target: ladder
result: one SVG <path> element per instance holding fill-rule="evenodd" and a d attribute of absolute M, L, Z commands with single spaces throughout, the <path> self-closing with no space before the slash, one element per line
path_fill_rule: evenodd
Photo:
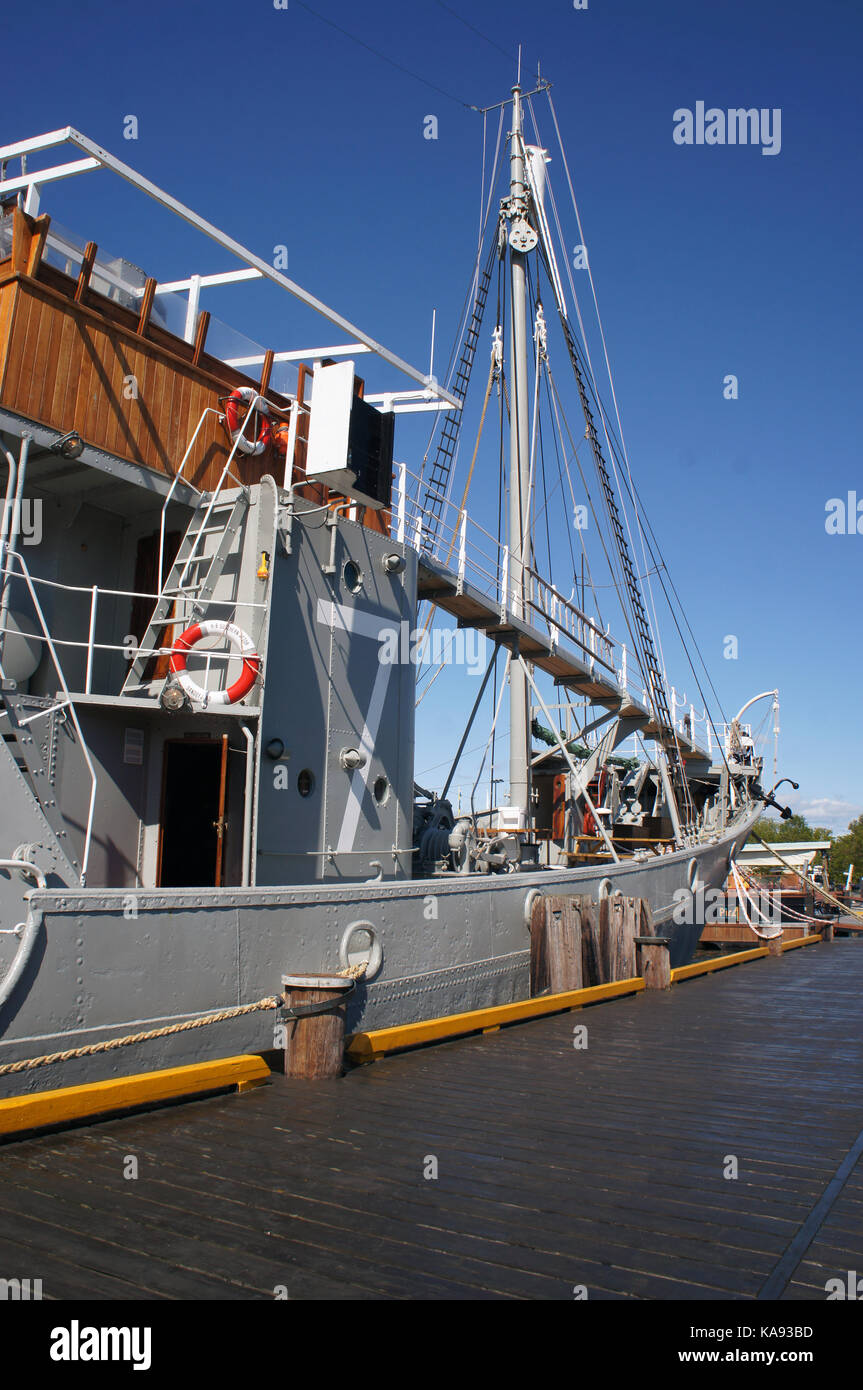
<path fill-rule="evenodd" d="M 236 494 L 219 500 L 208 494 L 201 495 L 164 584 L 160 591 L 148 626 L 120 693 L 127 696 L 148 693 L 148 685 L 144 673 L 154 653 L 159 647 L 161 633 L 166 626 L 185 620 L 184 625 L 203 616 L 208 602 L 212 599 L 235 538 L 242 525 L 249 506 L 249 491 L 242 487 Z M 173 610 L 177 601 L 183 601 L 183 612 L 178 619 Z M 206 542 L 209 536 L 218 536 L 217 542 Z"/>
<path fill-rule="evenodd" d="M 435 542 L 451 476 L 462 419 L 462 408 L 444 412 L 444 419 L 427 482 L 422 508 L 424 537 L 431 547 Z M 452 386 L 453 393 L 464 403 L 468 388 L 486 304 L 497 247 L 493 241 L 488 259 L 479 279 L 471 316 L 465 335 Z"/>
<path fill-rule="evenodd" d="M 665 683 L 659 664 L 639 579 L 633 566 L 612 483 L 604 457 L 590 406 L 575 340 L 565 314 L 561 311 L 560 318 L 586 424 L 586 432 L 600 482 L 606 509 L 620 560 L 635 628 L 634 635 L 644 668 L 648 702 L 658 725 L 657 738 L 666 751 L 673 785 L 681 798 L 686 826 L 693 823 L 695 814 L 684 763 L 675 732 L 669 707 Z"/>

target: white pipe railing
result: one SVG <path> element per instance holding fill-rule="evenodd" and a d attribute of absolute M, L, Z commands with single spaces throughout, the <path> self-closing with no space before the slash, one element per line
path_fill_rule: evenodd
<path fill-rule="evenodd" d="M 212 407 L 208 407 L 203 411 L 180 463 L 175 473 L 163 503 L 160 521 L 160 527 L 158 577 L 159 590 L 163 587 L 165 581 L 164 568 L 164 549 L 166 512 L 175 492 L 200 431 L 208 414 L 213 413 L 220 416 L 221 412 Z M 189 484 L 195 491 L 200 492 L 193 484 Z"/>
<path fill-rule="evenodd" d="M 92 694 L 94 662 L 95 653 L 99 651 L 121 653 L 129 657 L 129 648 L 127 643 L 102 642 L 96 641 L 96 630 L 98 607 L 101 598 L 144 599 L 155 605 L 159 596 L 151 593 L 65 584 L 61 582 L 30 575 L 29 582 L 33 589 L 45 588 L 71 594 L 87 594 L 90 600 L 87 639 L 63 638 L 53 635 L 34 633 L 30 639 L 42 643 L 53 643 L 54 647 L 78 648 L 86 651 L 84 694 Z M 168 654 L 173 650 L 169 647 L 137 648 L 134 655 L 148 659 L 153 656 Z M 235 611 L 241 609 L 262 610 L 266 608 L 266 602 L 232 601 L 229 606 Z M 223 652 L 214 649 L 208 652 L 209 658 L 216 661 L 228 661 L 237 655 L 229 649 Z M 177 606 L 190 606 L 197 601 L 191 596 L 179 596 L 176 600 Z M 213 599 L 198 606 L 224 608 L 226 601 Z M 15 628 L 0 625 L 0 636 L 18 632 Z M 168 625 L 176 625 L 185 620 L 181 612 Z M 12 574 L 11 579 L 18 577 Z"/>

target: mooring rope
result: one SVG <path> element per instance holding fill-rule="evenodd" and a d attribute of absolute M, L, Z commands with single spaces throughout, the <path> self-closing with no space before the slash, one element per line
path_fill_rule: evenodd
<path fill-rule="evenodd" d="M 823 925 L 823 919 L 797 912 L 782 901 L 780 896 L 780 907 L 783 917 L 786 915 L 808 924 L 817 925 Z M 764 891 L 760 885 L 738 864 L 738 870 L 743 881 L 753 893 Z M 779 889 L 780 895 L 783 890 Z"/>
<path fill-rule="evenodd" d="M 770 932 L 762 931 L 751 918 L 750 912 L 754 912 L 763 922 L 769 922 L 769 918 L 761 912 L 754 900 L 750 896 L 741 879 L 736 861 L 732 860 L 730 865 L 737 892 L 738 907 L 742 910 L 747 927 L 758 937 L 765 940 L 775 939 L 783 934 L 782 927 Z"/>
<path fill-rule="evenodd" d="M 0 1065 L 0 1076 L 23 1072 L 59 1062 L 63 1062 L 113 1050 L 240 1017 L 254 1012 L 284 1008 L 285 1002 L 283 996 L 269 996 L 256 1002 L 225 1009 L 193 1019 L 151 1030 L 52 1053 L 11 1063 Z M 356 984 L 366 972 L 368 962 L 364 961 L 338 972 L 338 977 L 351 979 Z M 309 1012 L 322 1012 L 333 1006 L 331 1000 L 324 1005 L 310 1006 Z"/>
<path fill-rule="evenodd" d="M 0 1065 L 0 1075 L 22 1072 L 58 1062 L 71 1060 L 111 1050 L 228 1020 L 253 1012 L 279 1008 L 283 1003 L 281 996 L 271 996 L 253 1003 L 234 1007 L 157 1029 L 103 1041 L 16 1062 Z"/>
<path fill-rule="evenodd" d="M 786 859 L 777 850 L 774 843 L 766 843 L 758 836 L 753 834 L 752 838 L 756 840 L 765 849 L 772 853 L 775 858 L 800 879 L 811 887 L 813 891 L 842 912 L 846 913 L 863 920 L 863 913 L 843 903 L 824 888 L 817 884 L 805 874 Z"/>

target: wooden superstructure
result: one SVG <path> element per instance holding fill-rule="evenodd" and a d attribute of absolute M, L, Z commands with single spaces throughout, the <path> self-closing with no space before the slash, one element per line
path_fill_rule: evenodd
<path fill-rule="evenodd" d="M 219 401 L 237 387 L 250 386 L 266 394 L 271 406 L 288 414 L 290 401 L 267 389 L 268 363 L 259 382 L 204 351 L 209 314 L 199 314 L 195 342 L 190 344 L 151 320 L 156 281 L 147 279 L 138 313 L 93 290 L 89 283 L 95 259 L 96 245 L 88 243 L 77 280 L 42 260 L 50 218 L 33 218 L 14 208 L 11 251 L 0 263 L 0 408 L 62 432 L 76 431 L 87 445 L 172 478 L 205 409 L 220 410 Z M 201 491 L 216 487 L 231 446 L 224 426 L 214 413 L 206 418 L 183 476 Z M 244 483 L 255 483 L 267 472 L 283 473 L 284 463 L 270 447 L 260 456 L 236 455 L 234 470 Z"/>

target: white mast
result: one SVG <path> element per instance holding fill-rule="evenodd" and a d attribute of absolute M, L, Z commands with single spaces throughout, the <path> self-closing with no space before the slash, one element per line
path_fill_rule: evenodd
<path fill-rule="evenodd" d="M 508 536 L 510 587 L 510 605 L 514 614 L 525 620 L 526 570 L 531 563 L 529 477 L 529 399 L 527 365 L 528 356 L 526 310 L 526 253 L 536 245 L 537 237 L 528 220 L 528 194 L 522 137 L 521 86 L 513 87 L 513 126 L 511 134 L 511 188 L 505 211 L 510 223 L 509 232 L 511 282 L 510 327 L 510 377 L 513 394 L 510 417 L 510 458 L 508 512 Z M 529 723 L 530 719 L 529 689 L 525 671 L 514 661 L 510 666 L 510 804 L 521 811 L 527 825 L 530 807 L 529 767 L 530 763 Z"/>

